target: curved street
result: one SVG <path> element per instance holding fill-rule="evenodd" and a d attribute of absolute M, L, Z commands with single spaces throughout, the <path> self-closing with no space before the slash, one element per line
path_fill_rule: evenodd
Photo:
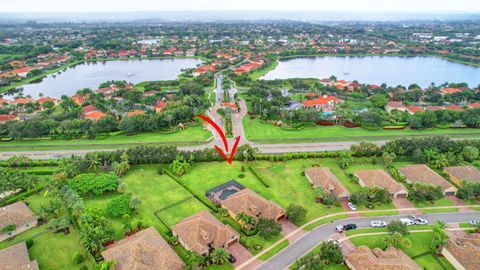
<path fill-rule="evenodd" d="M 350 223 L 355 223 L 359 228 L 364 227 L 370 227 L 370 222 L 374 220 L 383 220 L 387 222 L 404 217 L 408 217 L 410 215 L 396 215 L 394 216 L 384 216 L 353 218 L 349 218 L 335 221 L 322 225 L 307 233 L 301 238 L 288 246 L 266 261 L 254 268 L 260 270 L 275 270 L 286 269 L 293 263 L 323 241 L 329 239 L 336 234 L 335 227 L 339 225 L 344 225 Z M 449 223 L 454 223 L 467 222 L 472 219 L 479 220 L 480 218 L 480 212 L 454 212 L 452 213 L 440 213 L 424 214 L 420 216 L 426 218 L 429 222 L 431 224 L 439 220 Z M 251 269 L 250 265 L 253 261 L 253 259 L 237 267 L 236 269 Z M 413 225 L 410 229 L 415 229 Z"/>

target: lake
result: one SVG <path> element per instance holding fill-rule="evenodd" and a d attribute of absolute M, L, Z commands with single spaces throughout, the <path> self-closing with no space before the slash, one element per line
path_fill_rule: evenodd
<path fill-rule="evenodd" d="M 378 56 L 352 57 L 327 56 L 325 57 L 306 57 L 289 59 L 280 61 L 279 65 L 273 70 L 264 75 L 261 79 L 271 80 L 276 79 L 301 78 L 327 78 L 333 75 L 340 79 L 344 79 L 350 81 L 357 80 L 361 83 L 374 84 L 380 84 L 385 83 L 391 86 L 395 86 L 399 84 L 407 86 L 414 83 L 426 88 L 431 83 L 441 84 L 445 82 L 465 82 L 472 86 L 477 86 L 480 82 L 480 68 L 457 63 L 434 57 L 422 57 Z"/>
<path fill-rule="evenodd" d="M 181 69 L 188 68 L 193 68 L 202 63 L 202 60 L 191 58 L 173 58 L 169 59 L 152 59 L 130 60 L 99 61 L 95 62 L 85 62 L 68 69 L 60 74 L 52 74 L 44 78 L 41 82 L 23 85 L 24 95 L 30 95 L 34 98 L 37 98 L 40 92 L 46 96 L 59 98 L 63 95 L 71 96 L 78 90 L 84 88 L 90 88 L 95 91 L 101 83 L 111 80 L 125 80 L 132 83 L 137 83 L 145 81 L 160 80 L 174 80 L 181 73 Z"/>

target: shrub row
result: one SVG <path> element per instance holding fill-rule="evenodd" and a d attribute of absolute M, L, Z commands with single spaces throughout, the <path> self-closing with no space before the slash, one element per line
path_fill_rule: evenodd
<path fill-rule="evenodd" d="M 267 188 L 269 188 L 270 187 L 268 183 L 263 179 L 263 177 L 258 174 L 255 169 L 250 166 L 248 166 L 249 171 L 251 171 L 254 176 Z"/>
<path fill-rule="evenodd" d="M 172 172 L 168 170 L 164 170 L 163 172 L 172 179 L 180 185 L 186 190 L 193 196 L 201 202 L 207 207 L 213 211 L 216 212 L 218 212 L 218 207 L 215 205 L 210 201 L 202 196 L 197 195 L 195 191 L 190 188 L 190 187 L 186 185 Z"/>
<path fill-rule="evenodd" d="M 34 194 L 35 194 L 36 191 L 34 190 L 29 190 L 15 195 L 9 196 L 3 200 L 0 201 L 0 204 L 3 206 L 11 204 L 24 199 Z M 43 187 L 38 187 L 39 192 L 42 188 Z"/>

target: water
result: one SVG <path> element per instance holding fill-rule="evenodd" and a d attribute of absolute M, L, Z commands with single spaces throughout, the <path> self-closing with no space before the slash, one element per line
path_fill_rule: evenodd
<path fill-rule="evenodd" d="M 24 91 L 24 95 L 30 95 L 34 98 L 38 97 L 38 93 L 42 93 L 46 96 L 59 98 L 63 95 L 71 96 L 78 90 L 87 87 L 96 90 L 101 83 L 111 80 L 125 80 L 132 83 L 138 83 L 143 81 L 162 80 L 174 80 L 181 73 L 181 69 L 188 68 L 193 68 L 203 62 L 198 59 L 187 58 L 183 59 L 153 59 L 131 60 L 102 61 L 94 62 L 86 62 L 71 68 L 60 74 L 53 74 L 48 76 L 38 83 L 23 85 Z"/>
<path fill-rule="evenodd" d="M 317 57 L 295 58 L 281 61 L 277 67 L 273 70 L 264 75 L 261 79 L 271 80 L 276 79 L 301 78 L 327 78 L 334 74 L 339 79 L 345 79 L 349 81 L 357 80 L 362 83 L 373 84 L 380 84 L 385 83 L 391 86 L 395 86 L 399 84 L 407 86 L 414 83 L 426 88 L 433 82 L 438 85 L 447 82 L 465 82 L 472 86 L 477 86 L 480 82 L 480 68 L 457 63 L 433 57 L 408 57 L 386 56 L 349 57 L 331 56 L 326 57 Z"/>

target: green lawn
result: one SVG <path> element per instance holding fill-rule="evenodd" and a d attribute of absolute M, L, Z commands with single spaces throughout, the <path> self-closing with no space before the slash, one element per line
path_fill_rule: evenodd
<path fill-rule="evenodd" d="M 181 143 L 195 143 L 202 142 L 211 137 L 211 133 L 200 125 L 187 128 L 187 129 L 172 133 L 163 133 L 157 132 L 147 133 L 143 133 L 135 135 L 129 135 L 121 134 L 109 136 L 108 138 L 90 140 L 86 139 L 66 140 L 35 139 L 31 140 L 17 140 L 6 142 L 2 142 L 0 146 L 13 146 L 33 148 L 48 147 L 61 147 L 61 149 L 65 149 L 70 146 L 93 145 L 105 145 L 109 147 L 116 144 L 130 144 L 153 143 L 160 143 L 165 142 L 172 143 L 176 142 Z M 16 147 L 9 150 L 17 150 L 19 149 Z M 1 149 L 3 151 L 10 149 Z"/>
<path fill-rule="evenodd" d="M 399 138 L 404 136 L 421 135 L 429 136 L 430 135 L 446 135 L 469 136 L 478 136 L 480 133 L 480 129 L 445 129 L 415 130 L 408 129 L 400 130 L 368 130 L 361 128 L 346 128 L 342 126 L 322 126 L 308 127 L 302 130 L 298 131 L 285 130 L 281 128 L 266 123 L 259 119 L 251 119 L 248 117 L 243 117 L 243 124 L 246 137 L 250 140 L 256 141 L 281 142 L 291 140 L 295 140 L 306 141 L 310 140 L 321 141 L 336 141 L 348 139 L 351 140 L 362 140 L 366 139 L 375 140 Z"/>
<path fill-rule="evenodd" d="M 157 230 L 165 232 L 166 229 L 154 213 L 159 210 L 176 203 L 180 203 L 165 210 L 159 212 L 158 214 L 168 226 L 174 225 L 183 219 L 202 210 L 207 209 L 204 205 L 194 198 L 190 199 L 191 195 L 176 182 L 166 175 L 158 175 L 157 170 L 160 165 L 148 165 L 144 166 L 134 166 L 122 179 L 123 183 L 127 185 L 128 190 L 134 192 L 143 202 L 139 211 L 139 216 L 145 224 L 156 226 Z"/>
<path fill-rule="evenodd" d="M 414 206 L 418 208 L 429 207 L 449 206 L 453 206 L 455 205 L 453 202 L 446 198 L 442 198 L 442 199 L 435 201 L 432 203 L 428 201 L 424 202 L 414 202 Z M 460 210 L 457 208 L 445 208 L 443 209 L 422 209 L 421 211 L 424 213 L 429 213 L 448 212 L 457 212 Z"/>
<path fill-rule="evenodd" d="M 87 258 L 81 246 L 80 247 L 78 236 L 75 230 L 71 229 L 70 234 L 66 235 L 62 233 L 56 233 L 50 232 L 34 238 L 34 245 L 30 248 L 29 252 L 31 259 L 36 259 L 39 265 L 40 269 L 53 269 L 57 270 L 64 269 L 78 269 L 83 264 L 87 265 L 89 269 L 93 269 L 91 263 Z M 75 252 L 79 252 L 84 255 L 84 262 L 78 266 L 72 262 L 72 257 Z"/>
<path fill-rule="evenodd" d="M 451 269 L 455 269 L 445 258 L 435 257 L 432 254 L 428 253 L 430 250 L 430 244 L 432 240 L 433 233 L 430 232 L 426 233 L 412 233 L 406 237 L 412 241 L 412 247 L 404 250 L 410 257 L 414 258 L 415 262 L 427 270 Z M 384 248 L 384 235 L 374 235 L 370 236 L 366 236 L 351 239 L 352 243 L 358 246 L 365 245 L 371 248 Z M 425 253 L 428 254 L 421 255 Z"/>
<path fill-rule="evenodd" d="M 260 260 L 265 261 L 267 260 L 285 248 L 289 245 L 289 241 L 286 239 L 279 244 L 270 250 L 259 257 Z"/>
<path fill-rule="evenodd" d="M 342 208 L 336 207 L 329 208 L 321 204 L 315 203 L 315 196 L 313 190 L 305 177 L 301 175 L 305 168 L 320 161 L 313 159 L 306 159 L 302 160 L 294 160 L 283 162 L 276 162 L 260 161 L 247 163 L 241 162 L 235 162 L 231 165 L 221 162 L 195 163 L 187 174 L 179 179 L 203 196 L 206 191 L 232 179 L 236 180 L 245 186 L 253 190 L 262 196 L 277 203 L 286 209 L 292 203 L 298 204 L 308 209 L 306 221 L 313 219 L 326 214 L 342 211 Z M 269 188 L 265 187 L 246 167 L 251 165 L 265 180 L 270 186 Z M 238 175 L 243 173 L 245 178 L 239 178 Z M 240 170 L 243 165 L 245 169 L 245 173 Z"/>

